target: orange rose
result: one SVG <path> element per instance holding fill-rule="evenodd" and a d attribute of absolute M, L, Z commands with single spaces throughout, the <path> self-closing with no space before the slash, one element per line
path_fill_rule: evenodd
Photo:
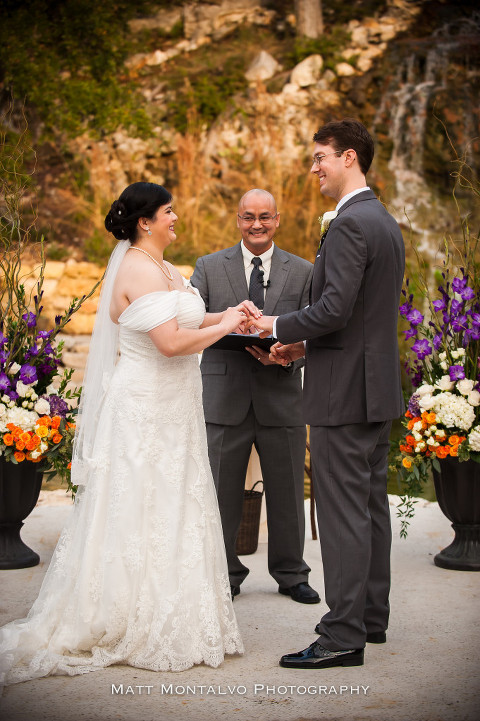
<path fill-rule="evenodd" d="M 458 455 L 458 445 L 457 445 L 450 447 L 450 456 L 455 457 L 459 456 Z"/>
<path fill-rule="evenodd" d="M 52 419 L 51 423 L 51 427 L 55 429 L 58 429 L 60 425 L 61 421 L 61 417 L 59 416 L 54 416 Z"/>
<path fill-rule="evenodd" d="M 410 469 L 412 465 L 412 462 L 410 458 L 406 458 L 406 457 L 402 459 L 402 464 L 406 469 Z"/>
<path fill-rule="evenodd" d="M 54 435 L 52 439 L 54 444 L 59 444 L 63 437 L 61 434 L 58 433 Z"/>
<path fill-rule="evenodd" d="M 37 435 L 33 435 L 31 441 L 34 445 L 34 449 L 35 448 L 41 443 L 41 440 L 39 436 Z"/>
<path fill-rule="evenodd" d="M 13 423 L 9 423 L 7 424 L 6 425 L 7 429 L 12 432 L 15 428 L 15 425 Z"/>
<path fill-rule="evenodd" d="M 36 445 L 32 437 L 25 445 L 26 449 L 29 451 L 31 451 L 35 449 Z M 40 442 L 40 439 L 37 440 Z"/>
<path fill-rule="evenodd" d="M 24 461 L 26 456 L 25 455 L 23 452 L 18 452 L 18 451 L 14 453 L 14 458 L 15 456 L 16 461 L 20 463 L 20 462 Z"/>
<path fill-rule="evenodd" d="M 72 466 L 71 462 L 69 462 L 67 468 L 69 470 L 71 470 L 71 464 Z"/>
<path fill-rule="evenodd" d="M 21 434 L 20 439 L 22 441 L 25 443 L 27 443 L 30 439 L 31 436 L 29 432 L 25 432 Z"/>
<path fill-rule="evenodd" d="M 433 412 L 429 412 L 431 413 L 427 413 L 426 418 L 428 424 L 434 424 L 436 421 L 436 414 Z"/>
<path fill-rule="evenodd" d="M 416 442 L 413 436 L 409 435 L 407 435 L 406 438 L 407 443 L 413 447 L 415 446 Z"/>
<path fill-rule="evenodd" d="M 450 453 L 450 447 L 446 446 L 438 446 L 435 450 L 436 456 L 441 459 L 443 459 L 447 457 Z"/>
<path fill-rule="evenodd" d="M 405 417 L 410 418 L 412 418 L 412 415 L 410 411 L 408 409 L 406 413 L 405 412 Z"/>
<path fill-rule="evenodd" d="M 453 435 L 449 437 L 448 441 L 450 445 L 455 446 L 455 445 L 458 446 L 460 442 L 460 440 L 459 436 L 455 435 Z"/>
<path fill-rule="evenodd" d="M 49 416 L 42 416 L 36 421 L 36 425 L 49 427 L 51 424 L 51 420 Z"/>
<path fill-rule="evenodd" d="M 13 437 L 12 433 L 8 433 L 3 436 L 3 441 L 6 446 L 10 446 L 13 445 Z"/>
<path fill-rule="evenodd" d="M 22 451 L 25 449 L 25 445 L 27 445 L 21 440 L 20 440 L 16 442 L 16 448 L 18 451 Z"/>

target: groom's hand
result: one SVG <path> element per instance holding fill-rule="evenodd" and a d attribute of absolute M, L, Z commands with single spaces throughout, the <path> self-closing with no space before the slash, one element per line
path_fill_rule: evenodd
<path fill-rule="evenodd" d="M 305 348 L 303 342 L 283 345 L 282 343 L 278 342 L 271 346 L 270 350 L 269 359 L 274 362 L 280 365 L 285 366 L 297 360 L 305 355 Z"/>
<path fill-rule="evenodd" d="M 273 324 L 278 316 L 262 316 L 253 320 L 248 321 L 247 325 L 255 326 L 256 331 L 258 331 L 260 338 L 266 337 L 272 334 L 273 328 Z"/>

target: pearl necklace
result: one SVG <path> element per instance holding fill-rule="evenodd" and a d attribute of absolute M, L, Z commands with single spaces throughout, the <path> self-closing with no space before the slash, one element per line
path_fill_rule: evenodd
<path fill-rule="evenodd" d="M 143 249 L 135 246 L 130 246 L 129 250 L 136 250 L 143 253 L 149 257 L 162 271 L 169 281 L 173 281 L 173 276 L 163 264 L 159 263 L 156 259 Z"/>

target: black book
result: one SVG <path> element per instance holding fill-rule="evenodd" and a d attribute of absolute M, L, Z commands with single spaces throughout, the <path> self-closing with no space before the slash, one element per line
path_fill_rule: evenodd
<path fill-rule="evenodd" d="M 244 351 L 247 345 L 250 347 L 254 345 L 268 352 L 270 348 L 277 340 L 271 336 L 261 338 L 256 334 L 246 335 L 231 333 L 222 338 L 211 346 L 211 348 L 225 350 Z"/>

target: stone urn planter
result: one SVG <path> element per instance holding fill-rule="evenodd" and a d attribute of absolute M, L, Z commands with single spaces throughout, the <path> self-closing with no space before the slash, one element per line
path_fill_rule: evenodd
<path fill-rule="evenodd" d="M 441 469 L 440 473 L 433 469 L 433 475 L 437 499 L 440 507 L 445 516 L 451 521 L 455 536 L 451 544 L 434 557 L 435 565 L 447 569 L 469 571 L 480 571 L 480 463 L 471 460 L 460 462 L 456 458 L 448 457 L 439 461 Z"/>
<path fill-rule="evenodd" d="M 0 570 L 25 568 L 37 565 L 40 560 L 39 555 L 25 544 L 20 537 L 20 532 L 24 521 L 34 508 L 37 502 L 42 483 L 42 471 L 38 470 L 38 465 L 30 462 L 22 462 L 17 465 L 0 458 Z"/>

